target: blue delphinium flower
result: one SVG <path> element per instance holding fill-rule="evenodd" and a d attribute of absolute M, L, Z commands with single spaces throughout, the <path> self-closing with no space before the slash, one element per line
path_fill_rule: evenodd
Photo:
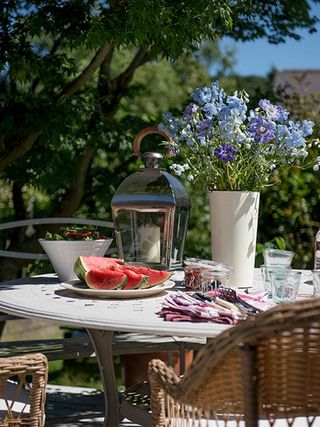
<path fill-rule="evenodd" d="M 312 134 L 313 130 L 313 128 L 315 124 L 313 121 L 303 120 L 302 123 L 302 132 L 304 137 L 310 136 Z"/>
<path fill-rule="evenodd" d="M 303 148 L 306 146 L 306 142 L 303 133 L 300 123 L 298 122 L 289 121 L 288 132 L 286 135 L 285 139 L 285 143 L 288 149 L 289 148 L 296 148 L 300 147 Z"/>
<path fill-rule="evenodd" d="M 168 113 L 164 113 L 163 116 L 165 120 L 169 122 L 173 122 L 174 120 L 174 118 L 171 112 L 166 112 Z"/>
<path fill-rule="evenodd" d="M 188 180 L 192 181 L 198 179 L 202 180 L 210 190 L 260 190 L 272 180 L 273 171 L 279 166 L 296 164 L 301 165 L 308 152 L 310 144 L 306 139 L 312 134 L 314 123 L 306 120 L 301 122 L 288 120 L 289 112 L 282 107 L 272 104 L 268 99 L 261 99 L 256 109 L 248 111 L 247 106 L 250 98 L 244 91 L 228 96 L 215 81 L 210 87 L 199 88 L 194 91 L 191 102 L 186 107 L 181 117 L 175 119 L 171 113 L 164 115 L 163 121 L 158 128 L 168 133 L 172 139 L 172 145 L 174 149 L 186 163 L 181 165 L 174 164 L 170 167 L 178 175 L 185 173 Z M 320 155 L 314 169 L 320 169 Z M 228 165 L 228 172 L 226 175 L 226 165 Z"/>
<path fill-rule="evenodd" d="M 288 119 L 288 115 L 289 117 L 289 112 L 282 107 L 277 105 L 272 104 L 269 100 L 263 99 L 262 98 L 259 102 L 259 106 L 264 110 L 268 119 L 273 121 L 277 121 L 281 123 Z"/>
<path fill-rule="evenodd" d="M 222 143 L 218 149 L 217 147 L 214 151 L 214 155 L 221 160 L 225 162 L 229 162 L 233 160 L 234 158 L 235 152 L 234 148 L 230 145 L 229 145 Z"/>
<path fill-rule="evenodd" d="M 238 140 L 239 130 L 239 126 L 235 118 L 231 116 L 229 117 L 231 118 L 227 121 L 220 121 L 219 126 L 219 136 L 222 140 L 230 142 L 237 142 Z"/>
<path fill-rule="evenodd" d="M 277 144 L 278 144 L 285 140 L 285 138 L 289 136 L 290 134 L 290 132 L 287 125 L 283 124 L 278 124 L 276 130 L 276 136 L 275 134 Z"/>
<path fill-rule="evenodd" d="M 240 98 L 236 96 L 228 96 L 227 99 L 228 106 L 233 110 L 233 112 L 237 114 L 238 115 L 242 115 L 246 113 L 247 109 L 247 107 L 244 101 Z"/>
<path fill-rule="evenodd" d="M 168 153 L 168 157 L 174 157 L 179 155 L 180 154 L 180 150 L 176 146 L 166 145 L 166 148 Z"/>
<path fill-rule="evenodd" d="M 256 118 L 252 120 L 250 126 L 248 130 L 251 135 L 256 143 L 267 143 L 271 141 L 275 136 L 276 128 L 275 124 L 273 122 L 269 121 L 264 118 L 260 116 L 257 116 Z"/>
<path fill-rule="evenodd" d="M 165 123 L 160 123 L 157 128 L 161 131 L 169 133 L 173 138 L 176 137 L 176 136 L 179 131 L 180 125 L 179 120 L 175 119 L 172 114 L 173 113 L 168 112 L 163 114 L 163 118 Z"/>
<path fill-rule="evenodd" d="M 231 114 L 231 108 L 227 105 L 222 105 L 218 115 L 219 120 L 223 121 L 227 121 Z"/>
<path fill-rule="evenodd" d="M 182 115 L 183 120 L 187 121 L 187 122 L 191 121 L 195 114 L 198 110 L 199 108 L 196 104 L 192 103 L 188 104 L 184 111 L 183 116 Z"/>
<path fill-rule="evenodd" d="M 217 115 L 218 109 L 217 111 L 217 106 L 213 103 L 208 103 L 204 105 L 202 109 L 204 113 L 207 118 L 211 118 L 216 115 Z"/>
<path fill-rule="evenodd" d="M 206 136 L 209 134 L 212 124 L 212 120 L 210 119 L 206 119 L 196 124 L 196 128 L 200 136 Z"/>
<path fill-rule="evenodd" d="M 219 100 L 217 99 L 221 98 L 221 94 L 219 89 L 219 85 L 218 82 L 214 82 L 211 86 L 212 99 L 215 100 Z"/>
<path fill-rule="evenodd" d="M 203 136 L 198 136 L 198 137 L 197 139 L 200 144 L 200 145 L 205 146 L 207 145 L 207 142 L 205 137 Z"/>
<path fill-rule="evenodd" d="M 193 92 L 192 97 L 193 101 L 201 105 L 204 104 L 209 103 L 211 100 L 212 94 L 210 88 L 206 87 L 202 88 L 199 88 L 194 91 L 196 92 Z"/>

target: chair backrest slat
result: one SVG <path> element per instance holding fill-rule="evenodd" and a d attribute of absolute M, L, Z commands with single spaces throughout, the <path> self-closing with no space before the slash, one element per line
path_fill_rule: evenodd
<path fill-rule="evenodd" d="M 81 218 L 57 217 L 49 217 L 47 218 L 37 218 L 22 220 L 13 221 L 0 224 L 0 231 L 23 227 L 38 225 L 53 224 L 68 224 L 89 225 L 97 227 L 114 229 L 113 222 L 109 221 L 97 220 Z M 3 257 L 19 259 L 40 260 L 47 260 L 48 256 L 43 253 L 39 253 L 25 252 L 5 250 L 0 250 L 0 257 Z M 111 249 L 107 251 L 110 254 L 116 252 Z"/>
<path fill-rule="evenodd" d="M 43 218 L 22 220 L 14 221 L 0 224 L 0 230 L 4 230 L 32 225 L 53 224 L 69 224 L 90 225 L 99 227 L 110 228 L 114 228 L 113 223 L 109 221 L 97 220 L 86 219 L 78 218 L 54 217 L 52 218 Z"/>

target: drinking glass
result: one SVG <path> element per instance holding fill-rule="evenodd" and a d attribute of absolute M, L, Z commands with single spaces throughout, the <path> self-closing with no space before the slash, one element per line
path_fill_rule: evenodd
<path fill-rule="evenodd" d="M 279 274 L 280 270 L 274 269 L 276 270 L 270 270 L 271 283 L 272 299 L 276 304 L 283 303 L 288 303 L 293 301 L 296 299 L 301 279 L 302 272 L 289 270 L 284 275 L 283 272 Z"/>
<path fill-rule="evenodd" d="M 264 288 L 267 292 L 271 293 L 271 281 L 270 272 L 273 271 L 277 272 L 278 276 L 285 275 L 286 275 L 289 270 L 291 270 L 291 268 L 292 267 L 281 264 L 276 264 L 268 266 L 264 264 L 260 266 L 263 282 Z"/>
<path fill-rule="evenodd" d="M 320 297 L 320 271 L 319 269 L 317 270 L 312 270 L 313 282 L 313 295 L 316 297 Z"/>
<path fill-rule="evenodd" d="M 283 265 L 290 266 L 295 252 L 289 251 L 284 250 L 267 248 L 263 250 L 264 260 L 264 264 L 268 266 L 273 265 Z"/>

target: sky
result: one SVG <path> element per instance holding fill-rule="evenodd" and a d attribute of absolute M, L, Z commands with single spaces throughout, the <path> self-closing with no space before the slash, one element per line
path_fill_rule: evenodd
<path fill-rule="evenodd" d="M 320 69 L 320 22 L 317 25 L 317 33 L 309 35 L 307 31 L 300 31 L 299 33 L 303 38 L 299 41 L 287 39 L 286 43 L 278 45 L 269 44 L 266 40 L 258 40 L 251 42 L 235 42 L 225 38 L 222 45 L 234 45 L 236 49 L 236 57 L 237 63 L 234 68 L 236 73 L 242 75 L 253 75 L 265 76 L 273 68 L 280 69 Z M 320 17 L 320 4 L 312 9 L 316 16 Z"/>

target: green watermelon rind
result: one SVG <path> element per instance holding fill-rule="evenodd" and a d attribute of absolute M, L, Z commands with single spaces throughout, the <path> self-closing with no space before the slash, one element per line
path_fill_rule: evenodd
<path fill-rule="evenodd" d="M 148 280 L 149 280 L 148 276 L 142 275 L 141 281 L 133 288 L 129 288 L 129 290 L 142 289 L 147 288 L 148 286 Z M 126 270 L 124 269 L 122 269 L 123 273 L 126 274 Z M 126 290 L 126 287 L 122 288 L 125 290 Z M 134 270 L 129 270 L 132 271 Z M 128 279 L 129 281 L 129 278 Z"/>
<path fill-rule="evenodd" d="M 109 289 L 108 287 L 106 290 L 123 290 L 127 283 L 127 276 L 124 274 L 123 280 L 120 282 L 115 286 Z M 86 272 L 84 277 L 86 285 L 90 288 L 92 289 L 99 290 L 103 290 L 103 288 L 97 288 L 92 286 L 88 280 L 88 277 L 87 277 L 91 270 L 87 271 L 89 272 Z"/>

